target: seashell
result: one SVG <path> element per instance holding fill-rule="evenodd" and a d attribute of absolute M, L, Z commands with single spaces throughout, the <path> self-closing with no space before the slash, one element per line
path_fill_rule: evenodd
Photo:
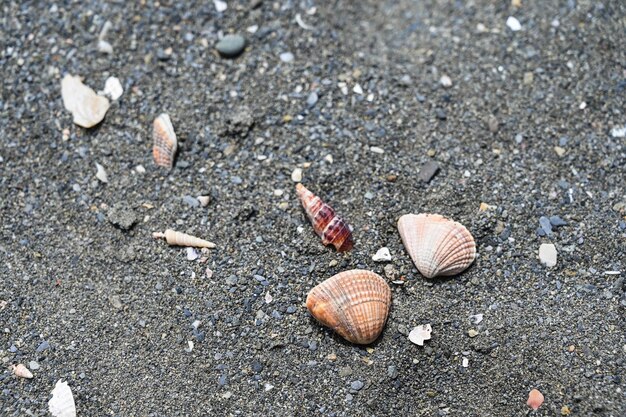
<path fill-rule="evenodd" d="M 156 165 L 170 169 L 172 169 L 175 155 L 177 148 L 177 139 L 170 118 L 167 114 L 163 113 L 154 120 L 153 127 L 153 155 Z"/>
<path fill-rule="evenodd" d="M 79 77 L 67 74 L 63 79 L 61 84 L 63 104 L 66 109 L 72 113 L 74 123 L 82 127 L 89 128 L 99 124 L 103 119 L 110 106 L 109 100 L 107 98 L 97 95 L 94 90 L 83 84 Z"/>
<path fill-rule="evenodd" d="M 368 344 L 376 340 L 382 331 L 386 322 L 391 302 L 391 291 L 385 280 L 374 272 L 363 270 L 348 270 L 335 275 L 313 288 L 307 296 L 306 305 L 311 314 L 322 324 L 331 328 L 348 341 L 358 344 Z"/>
<path fill-rule="evenodd" d="M 544 401 L 544 397 L 542 393 L 538 390 L 536 389 L 532 389 L 529 394 L 529 396 L 527 401 L 527 405 L 534 410 L 536 410 L 542 405 Z"/>
<path fill-rule="evenodd" d="M 432 328 L 430 324 L 424 324 L 416 327 L 411 330 L 408 337 L 411 342 L 420 346 L 424 346 L 424 341 L 431 339 Z"/>
<path fill-rule="evenodd" d="M 12 371 L 16 376 L 29 379 L 33 378 L 33 374 L 27 369 L 25 365 L 21 364 L 11 366 Z"/>
<path fill-rule="evenodd" d="M 316 233 L 322 240 L 324 245 L 332 244 L 338 252 L 348 251 L 352 248 L 354 243 L 352 238 L 352 234 L 346 222 L 335 214 L 334 210 L 300 183 L 296 185 L 296 190 L 308 217 L 311 222 Z"/>
<path fill-rule="evenodd" d="M 49 412 L 55 417 L 76 417 L 76 408 L 72 392 L 67 382 L 63 382 L 61 379 L 56 383 L 55 387 L 51 393 L 52 397 L 48 402 Z"/>
<path fill-rule="evenodd" d="M 400 217 L 398 221 L 398 229 L 406 249 L 420 273 L 429 279 L 438 276 L 449 276 L 457 274 L 466 269 L 474 260 L 476 253 L 475 242 L 470 232 L 462 225 L 437 214 L 408 214 Z"/>
<path fill-rule="evenodd" d="M 175 231 L 168 228 L 164 233 L 157 232 L 153 233 L 153 238 L 164 238 L 169 245 L 183 246 L 190 247 L 211 248 L 215 248 L 216 246 L 214 243 L 180 232 Z"/>

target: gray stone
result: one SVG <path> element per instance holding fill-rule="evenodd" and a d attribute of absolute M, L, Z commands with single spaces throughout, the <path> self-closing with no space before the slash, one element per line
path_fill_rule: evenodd
<path fill-rule="evenodd" d="M 549 220 L 551 225 L 555 227 L 566 226 L 567 224 L 568 223 L 558 216 L 550 216 Z"/>
<path fill-rule="evenodd" d="M 113 207 L 109 209 L 107 217 L 109 221 L 115 226 L 127 231 L 129 229 L 137 222 L 137 217 L 134 211 L 127 203 L 123 202 L 117 202 Z"/>
<path fill-rule="evenodd" d="M 351 383 L 351 389 L 355 391 L 358 391 L 362 389 L 364 385 L 363 382 L 359 381 L 360 380 L 356 380 Z"/>
<path fill-rule="evenodd" d="M 440 168 L 437 162 L 433 161 L 428 161 L 422 166 L 418 175 L 419 180 L 426 183 L 430 182 L 432 178 L 436 175 Z"/>
<path fill-rule="evenodd" d="M 182 201 L 192 208 L 196 208 L 200 206 L 200 203 L 198 199 L 189 195 L 185 195 L 182 199 Z"/>
<path fill-rule="evenodd" d="M 216 48 L 219 53 L 223 56 L 228 58 L 232 58 L 236 57 L 242 53 L 245 47 L 246 41 L 243 36 L 234 34 L 235 35 L 226 35 L 217 43 Z"/>
<path fill-rule="evenodd" d="M 310 108 L 314 107 L 318 100 L 318 94 L 314 91 L 309 94 L 309 95 L 306 102 L 307 106 Z"/>
<path fill-rule="evenodd" d="M 547 217 L 543 216 L 539 218 L 539 222 L 542 230 L 549 236 L 552 232 L 552 226 L 550 221 Z"/>

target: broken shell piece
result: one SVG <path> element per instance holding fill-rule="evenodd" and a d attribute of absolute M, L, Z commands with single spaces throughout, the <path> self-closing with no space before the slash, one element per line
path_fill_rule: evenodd
<path fill-rule="evenodd" d="M 530 391 L 529 396 L 527 401 L 527 405 L 534 410 L 536 410 L 542 405 L 544 401 L 544 397 L 542 393 L 538 390 L 534 389 Z"/>
<path fill-rule="evenodd" d="M 420 325 L 411 330 L 408 337 L 411 342 L 420 346 L 423 346 L 425 340 L 430 340 L 431 336 L 432 328 L 430 324 L 423 324 L 425 325 Z"/>
<path fill-rule="evenodd" d="M 157 232 L 153 233 L 153 238 L 164 238 L 168 244 L 173 245 L 190 247 L 211 248 L 215 248 L 216 246 L 214 243 L 180 232 L 175 231 L 168 228 L 164 233 Z"/>
<path fill-rule="evenodd" d="M 307 308 L 313 316 L 324 325 L 329 327 L 350 342 L 358 344 L 368 344 L 376 340 L 382 331 L 386 322 L 391 302 L 391 291 L 385 280 L 375 273 L 367 270 L 350 270 L 335 275 L 315 287 L 309 292 L 306 302 Z"/>
<path fill-rule="evenodd" d="M 27 369 L 25 365 L 21 364 L 19 364 L 11 367 L 12 371 L 16 376 L 29 379 L 33 378 L 33 374 Z"/>
<path fill-rule="evenodd" d="M 62 81 L 62 97 L 65 108 L 72 113 L 74 123 L 80 126 L 87 128 L 93 127 L 102 121 L 110 105 L 108 98 L 97 95 L 94 90 L 83 84 L 78 76 L 74 76 L 67 74 Z"/>
<path fill-rule="evenodd" d="M 172 168 L 177 147 L 177 138 L 172 125 L 170 118 L 167 114 L 163 113 L 154 120 L 153 127 L 153 155 L 156 165 L 170 169 Z"/>
<path fill-rule="evenodd" d="M 51 393 L 53 397 L 48 401 L 49 411 L 55 417 L 76 417 L 76 408 L 72 392 L 67 382 L 63 382 L 61 379 L 56 383 L 55 387 Z"/>
<path fill-rule="evenodd" d="M 111 77 L 107 78 L 104 89 L 103 91 L 99 91 L 98 94 L 106 96 L 113 100 L 117 100 L 123 93 L 123 88 L 120 81 L 117 77 Z"/>
<path fill-rule="evenodd" d="M 372 256 L 372 260 L 375 262 L 388 262 L 392 260 L 390 252 L 388 248 L 386 247 L 382 247 Z"/>
<path fill-rule="evenodd" d="M 474 260 L 476 253 L 475 241 L 469 231 L 462 225 L 437 214 L 408 214 L 400 217 L 398 224 L 398 229 L 406 249 L 420 273 L 429 279 L 438 276 L 449 276 L 457 274 L 466 269 Z"/>
<path fill-rule="evenodd" d="M 106 172 L 104 168 L 101 164 L 97 163 L 95 163 L 97 170 L 96 174 L 96 178 L 103 183 L 108 183 L 108 177 Z"/>
<path fill-rule="evenodd" d="M 200 196 L 196 197 L 202 207 L 207 207 L 210 202 L 210 196 Z"/>
<path fill-rule="evenodd" d="M 324 245 L 332 244 L 338 252 L 349 251 L 353 246 L 352 234 L 346 222 L 335 214 L 334 210 L 300 183 L 296 185 L 296 190 L 307 215 L 312 224 L 317 235 L 321 238 Z"/>

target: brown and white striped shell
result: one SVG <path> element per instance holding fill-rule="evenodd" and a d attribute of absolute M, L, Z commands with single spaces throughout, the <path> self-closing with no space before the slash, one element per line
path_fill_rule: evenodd
<path fill-rule="evenodd" d="M 378 338 L 384 328 L 388 315 L 391 303 L 391 291 L 386 281 L 374 272 L 363 270 L 348 270 L 335 275 L 313 288 L 307 296 L 306 305 L 311 314 L 322 324 L 331 328 L 348 341 L 358 344 L 369 344 Z"/>
<path fill-rule="evenodd" d="M 413 214 L 402 215 L 398 221 L 398 229 L 404 245 L 415 265 L 422 275 L 428 278 L 432 278 L 436 276 L 450 276 L 458 274 L 467 268 L 474 260 L 476 253 L 476 247 L 474 239 L 469 231 L 462 225 L 437 214 L 422 214 L 417 215 Z"/>
<path fill-rule="evenodd" d="M 296 184 L 296 190 L 306 213 L 317 235 L 321 238 L 324 245 L 332 244 L 338 252 L 348 251 L 352 249 L 354 243 L 351 232 L 347 223 L 335 213 L 333 209 L 301 184 Z"/>
<path fill-rule="evenodd" d="M 164 238 L 169 245 L 183 246 L 188 247 L 214 248 L 217 246 L 215 244 L 209 241 L 198 238 L 194 236 L 179 232 L 169 229 L 168 229 L 163 233 L 157 232 L 153 233 L 153 238 Z"/>
<path fill-rule="evenodd" d="M 153 127 L 153 157 L 156 165 L 162 167 L 170 169 L 173 167 L 174 160 L 177 147 L 177 138 L 175 133 L 169 116 L 165 113 L 160 115 L 154 120 Z"/>

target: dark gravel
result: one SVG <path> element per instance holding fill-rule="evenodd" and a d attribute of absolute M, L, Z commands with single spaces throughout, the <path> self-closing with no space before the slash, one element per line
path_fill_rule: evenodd
<path fill-rule="evenodd" d="M 0 4 L 0 225 L 0 416 L 45 415 L 50 391 L 61 377 L 72 387 L 80 416 L 263 415 L 388 416 L 524 416 L 528 392 L 535 387 L 545 395 L 545 403 L 534 415 L 555 416 L 567 407 L 573 416 L 626 416 L 626 140 L 610 133 L 625 124 L 626 57 L 623 1 L 524 1 L 518 10 L 506 1 L 362 1 L 312 2 L 229 1 L 226 12 L 218 14 L 212 2 L 6 2 Z M 383 336 L 369 348 L 350 345 L 312 320 L 303 304 L 309 288 L 338 272 L 359 267 L 406 280 L 393 288 L 393 307 Z M 466 272 L 455 278 L 426 280 L 414 269 L 394 226 L 400 214 L 436 211 L 466 225 L 477 239 L 479 257 Z M 65 73 L 78 74 L 97 91 L 109 76 L 119 77 L 126 90 L 100 125 L 88 131 L 73 124 L 61 101 L 60 80 Z M 354 227 L 355 249 L 344 255 L 321 245 L 300 207 L 290 176 L 295 167 L 304 168 L 303 183 L 334 207 Z M 151 121 L 161 112 L 169 113 L 180 142 L 175 168 L 170 172 L 155 168 L 151 158 Z M 219 245 L 192 263 L 182 248 L 170 247 L 150 234 L 170 228 L 193 234 Z M 237 59 L 221 58 L 215 49 L 220 32 L 246 35 L 246 48 Z M 558 251 L 558 265 L 550 270 L 538 263 L 539 244 L 554 243 Z M 431 323 L 433 338 L 420 348 L 405 337 L 415 325 Z M 98 34 L 107 19 L 114 25 L 105 38 L 114 47 L 112 56 L 97 52 Z M 38 362 L 32 381 L 12 376 L 10 364 Z M 562 218 L 550 235 L 537 236 L 539 218 Z M 372 261 L 370 256 L 386 245 L 393 255 L 392 268 Z M 433 161 L 441 168 L 429 182 L 418 181 L 420 167 Z M 509 15 L 520 20 L 524 30 L 513 32 L 504 25 Z M 108 185 L 96 180 L 95 162 L 107 169 Z M 211 203 L 203 209 L 185 196 L 211 196 Z M 453 81 L 448 89 L 439 82 L 444 73 Z M 296 23 L 296 14 L 312 28 L 306 31 Z M 280 61 L 284 52 L 293 52 L 293 62 Z M 478 325 L 469 320 L 476 313 L 485 315 Z"/>

